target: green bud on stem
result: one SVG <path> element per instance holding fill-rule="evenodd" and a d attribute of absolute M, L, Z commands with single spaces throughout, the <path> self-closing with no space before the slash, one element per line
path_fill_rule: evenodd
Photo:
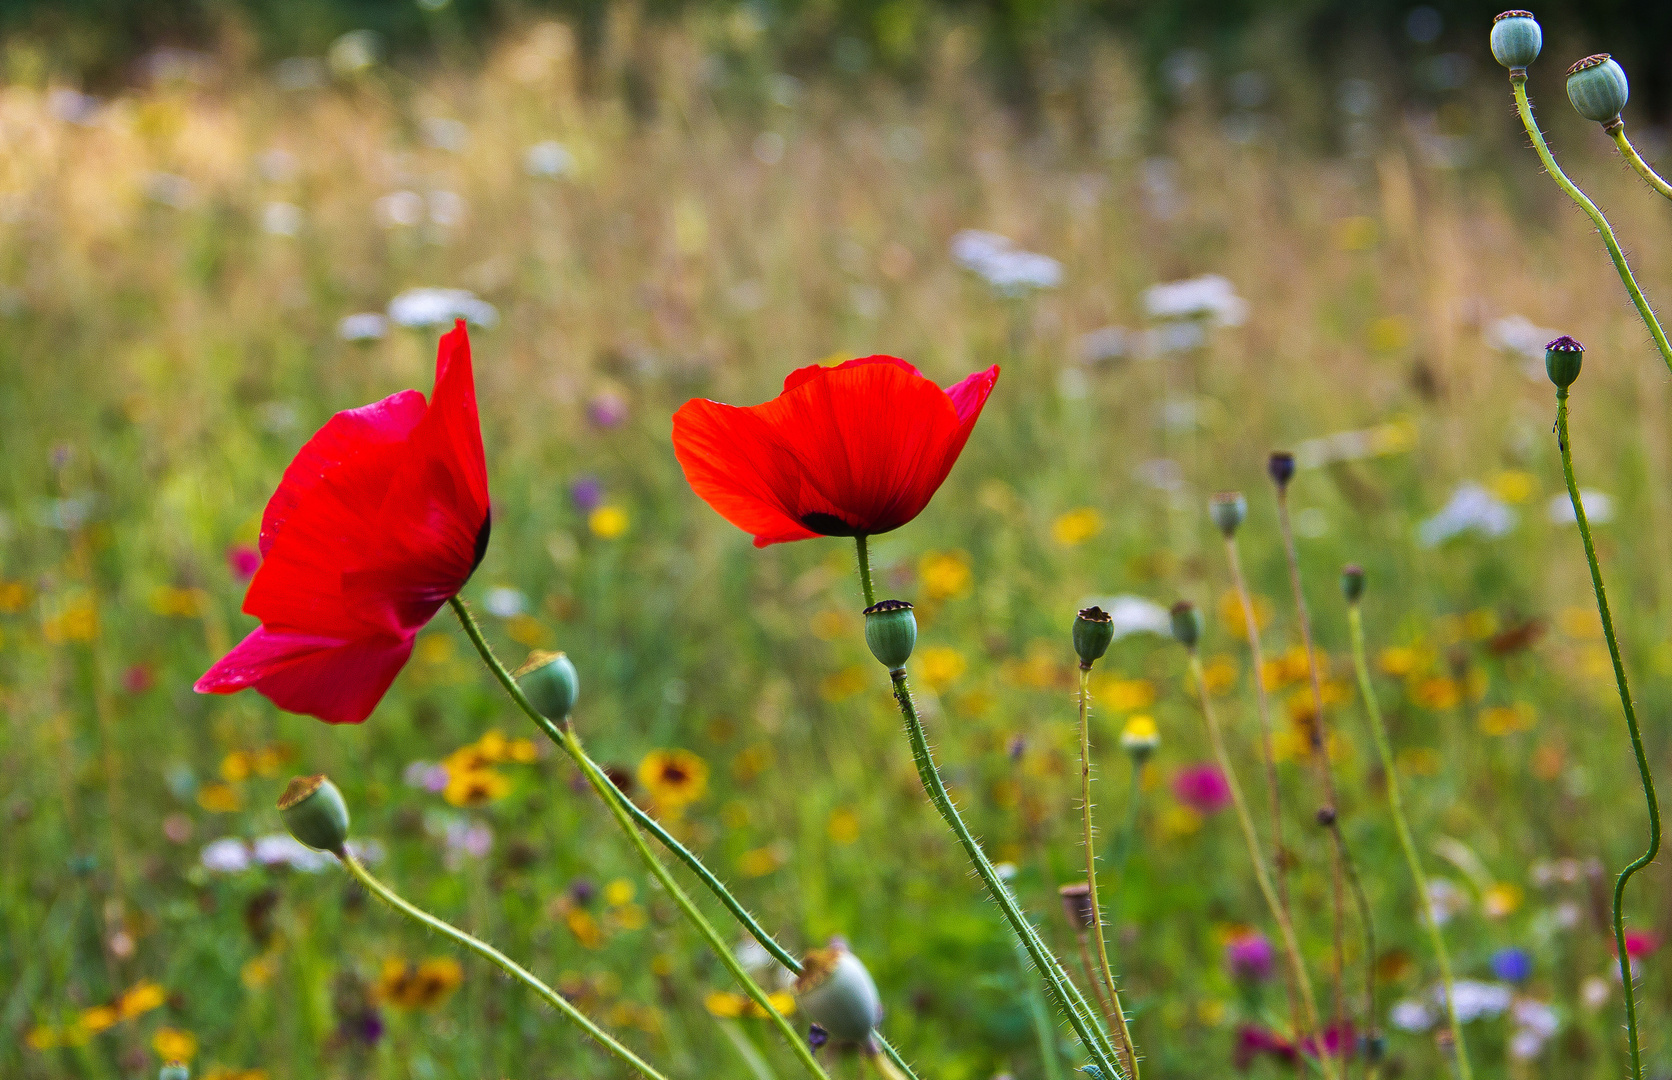
<path fill-rule="evenodd" d="M 1490 35 L 1491 51 L 1498 62 L 1512 72 L 1523 72 L 1538 56 L 1542 47 L 1542 29 L 1531 12 L 1523 10 L 1509 10 L 1496 16 Z"/>
<path fill-rule="evenodd" d="M 876 658 L 892 672 L 901 670 L 912 654 L 917 636 L 917 627 L 911 603 L 899 600 L 883 600 L 864 610 L 866 642 Z"/>
<path fill-rule="evenodd" d="M 1073 626 L 1072 636 L 1074 647 L 1080 659 L 1080 667 L 1088 671 L 1095 661 L 1105 654 L 1113 639 L 1114 631 L 1112 616 L 1096 606 L 1080 610 Z"/>
<path fill-rule="evenodd" d="M 1223 492 L 1214 495 L 1210 501 L 1210 514 L 1215 524 L 1227 539 L 1232 537 L 1245 519 L 1247 510 L 1247 501 L 1240 492 Z"/>
<path fill-rule="evenodd" d="M 1576 381 L 1581 371 L 1584 347 L 1572 337 L 1564 335 L 1547 344 L 1545 356 L 1547 374 L 1554 385 L 1564 390 Z"/>
<path fill-rule="evenodd" d="M 278 809 L 284 825 L 294 838 L 312 848 L 340 854 L 347 839 L 350 821 L 348 810 L 340 791 L 324 774 L 307 777 L 295 777 L 290 781 L 278 802 Z"/>
<path fill-rule="evenodd" d="M 1629 98 L 1629 84 L 1622 67 L 1607 54 L 1603 53 L 1584 58 L 1576 63 L 1569 69 L 1566 86 L 1570 102 L 1580 115 L 1610 128 L 1620 120 L 1620 115 Z"/>
<path fill-rule="evenodd" d="M 1359 603 L 1364 591 L 1365 583 L 1365 574 L 1363 568 L 1356 564 L 1349 564 L 1342 570 L 1341 579 L 1341 586 L 1344 597 L 1350 605 Z"/>
<path fill-rule="evenodd" d="M 1202 617 L 1195 605 L 1187 601 L 1179 601 L 1170 610 L 1172 632 L 1176 640 L 1190 649 L 1194 650 L 1198 643 L 1203 627 Z"/>
<path fill-rule="evenodd" d="M 578 673 L 571 660 L 562 652 L 534 651 L 514 674 L 520 688 L 539 712 L 549 720 L 561 722 L 568 718 L 578 696 Z"/>

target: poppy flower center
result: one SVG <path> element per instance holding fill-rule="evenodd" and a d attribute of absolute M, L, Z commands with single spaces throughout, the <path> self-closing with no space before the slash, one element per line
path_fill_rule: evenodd
<path fill-rule="evenodd" d="M 843 537 L 855 537 L 865 534 L 863 530 L 849 524 L 835 515 L 821 512 L 810 512 L 800 517 L 800 524 L 812 531 L 821 535 Z"/>

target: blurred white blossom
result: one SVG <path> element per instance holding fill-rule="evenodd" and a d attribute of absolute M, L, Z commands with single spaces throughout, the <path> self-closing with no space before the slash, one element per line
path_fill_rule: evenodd
<path fill-rule="evenodd" d="M 374 340 L 384 337 L 387 332 L 387 319 L 382 314 L 374 312 L 364 312 L 348 315 L 338 322 L 338 336 L 343 340 L 352 342 Z"/>
<path fill-rule="evenodd" d="M 1419 540 L 1424 547 L 1434 547 L 1465 532 L 1474 531 L 1488 538 L 1496 538 L 1509 532 L 1516 523 L 1516 512 L 1485 487 L 1470 481 L 1459 486 L 1443 509 L 1423 522 L 1418 529 Z"/>
<path fill-rule="evenodd" d="M 1081 607 L 1097 606 L 1102 608 L 1110 615 L 1114 629 L 1114 635 L 1117 639 L 1134 633 L 1145 632 L 1168 636 L 1172 633 L 1170 612 L 1166 607 L 1136 595 L 1124 594 L 1115 596 L 1086 598 Z"/>
<path fill-rule="evenodd" d="M 1513 999 L 1513 993 L 1510 987 L 1501 983 L 1490 983 L 1476 980 L 1463 979 L 1454 981 L 1454 1006 L 1460 1022 L 1470 1022 L 1477 1019 L 1495 1017 L 1505 1012 L 1510 1006 Z M 1447 1002 L 1444 984 L 1437 984 L 1431 992 L 1437 1005 L 1443 1008 Z"/>
<path fill-rule="evenodd" d="M 287 202 L 273 201 L 264 205 L 262 213 L 262 228 L 267 234 L 289 237 L 294 237 L 300 232 L 304 216 L 300 208 Z"/>
<path fill-rule="evenodd" d="M 1155 320 L 1202 319 L 1214 325 L 1237 326 L 1246 321 L 1248 305 L 1236 292 L 1231 282 L 1221 275 L 1209 274 L 1200 277 L 1155 285 L 1144 292 L 1143 302 L 1146 313 Z"/>
<path fill-rule="evenodd" d="M 560 142 L 549 140 L 529 146 L 524 154 L 523 162 L 525 171 L 530 175 L 537 177 L 554 178 L 567 175 L 573 170 L 575 163 L 572 153 Z"/>
<path fill-rule="evenodd" d="M 392 299 L 387 308 L 388 318 L 398 325 L 410 328 L 422 328 L 446 325 L 460 317 L 475 325 L 489 327 L 495 325 L 498 319 L 497 309 L 468 290 L 421 287 L 407 290 Z"/>
<path fill-rule="evenodd" d="M 208 871 L 219 873 L 234 873 L 247 869 L 251 862 L 251 856 L 248 846 L 240 839 L 228 837 L 215 840 L 204 847 L 200 854 L 200 864 Z"/>
<path fill-rule="evenodd" d="M 1058 261 L 1044 255 L 1019 249 L 1007 237 L 982 230 L 963 230 L 954 236 L 950 248 L 954 260 L 961 266 L 979 275 L 994 289 L 1004 295 L 1019 295 L 1033 289 L 1049 289 L 1058 287 L 1062 281 L 1062 266 Z"/>
<path fill-rule="evenodd" d="M 1394 1004 L 1389 1012 L 1389 1022 L 1392 1027 L 1407 1032 L 1420 1032 L 1429 1030 L 1437 1020 L 1438 1014 L 1436 1010 L 1424 1002 L 1414 999 L 1404 999 Z"/>

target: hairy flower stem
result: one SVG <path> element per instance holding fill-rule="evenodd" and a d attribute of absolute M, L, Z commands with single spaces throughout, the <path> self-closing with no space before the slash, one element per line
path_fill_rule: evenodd
<path fill-rule="evenodd" d="M 1618 121 L 1608 129 L 1621 153 L 1643 179 L 1660 194 L 1668 199 L 1672 199 L 1672 187 L 1644 161 L 1625 134 L 1623 121 Z"/>
<path fill-rule="evenodd" d="M 1280 530 L 1285 550 L 1289 577 L 1309 671 L 1314 713 L 1310 738 L 1312 759 L 1327 803 L 1319 815 L 1319 822 L 1331 832 L 1332 986 L 1335 1025 L 1339 1033 L 1345 1031 L 1344 959 L 1345 885 L 1345 843 L 1340 830 L 1338 799 L 1329 752 L 1320 674 L 1312 636 L 1309 613 L 1305 600 L 1289 511 L 1286 485 L 1278 484 L 1277 491 Z M 1373 964 L 1375 958 L 1367 957 L 1365 962 Z"/>
<path fill-rule="evenodd" d="M 1284 847 L 1279 783 L 1272 747 L 1269 697 L 1264 682 L 1264 661 L 1258 620 L 1241 566 L 1239 552 L 1233 533 L 1225 537 L 1228 565 L 1243 616 L 1246 635 L 1249 643 L 1260 730 L 1261 757 L 1267 791 L 1268 810 L 1271 821 L 1272 867 L 1279 903 L 1286 916 L 1292 920 L 1292 909 L 1288 886 L 1288 859 Z M 1300 1026 L 1299 1004 L 1292 974 L 1286 973 L 1285 985 L 1292 1026 L 1298 1030 Z"/>
<path fill-rule="evenodd" d="M 1093 1011 L 1038 934 L 964 822 L 946 790 L 910 693 L 904 669 L 890 672 L 894 695 L 901 711 L 921 781 L 929 797 L 966 852 L 967 857 L 1045 981 L 1057 1007 L 1063 1012 L 1093 1063 L 1110 1077 L 1119 1072 L 1130 1078 L 1132 1074 L 1116 1067 L 1117 1054 L 1097 1023 Z"/>
<path fill-rule="evenodd" d="M 1349 603 L 1349 623 L 1356 674 L 1383 770 L 1390 811 L 1403 852 L 1418 893 L 1423 916 L 1436 956 L 1445 992 L 1448 1020 L 1452 1036 L 1458 1080 L 1473 1080 L 1464 1040 L 1462 1028 L 1455 1006 L 1454 982 L 1449 955 L 1439 923 L 1435 918 L 1429 895 L 1429 885 L 1404 811 L 1393 753 L 1367 663 L 1361 609 L 1358 603 Z"/>
<path fill-rule="evenodd" d="M 456 596 L 450 601 L 464 628 L 484 660 L 519 707 L 572 758 L 601 800 L 606 804 L 646 866 L 749 997 L 765 1012 L 809 1073 L 821 1080 L 829 1080 L 807 1043 L 772 1004 L 768 996 L 748 974 L 730 948 L 649 847 L 624 804 L 631 803 L 584 752 L 577 733 L 567 719 L 560 725 L 541 714 L 527 698 L 515 679 L 495 655 L 463 602 Z"/>
<path fill-rule="evenodd" d="M 1102 910 L 1096 880 L 1096 851 L 1094 839 L 1093 803 L 1091 796 L 1091 765 L 1089 735 L 1089 664 L 1082 663 L 1079 669 L 1079 723 L 1082 764 L 1082 787 L 1084 842 L 1089 898 L 1092 904 L 1092 929 L 1100 971 L 1110 999 L 1112 1014 L 1108 1019 L 1117 1036 L 1128 1077 L 1137 1080 L 1138 1072 L 1130 1034 L 1108 957 L 1103 926 Z"/>
<path fill-rule="evenodd" d="M 1650 332 L 1668 368 L 1672 371 L 1672 347 L 1636 281 L 1612 229 L 1604 215 L 1595 205 L 1564 173 L 1554 159 L 1533 116 L 1525 87 L 1525 71 L 1511 74 L 1510 80 L 1520 118 L 1547 172 L 1558 185 L 1590 217 L 1602 238 L 1618 274 L 1642 320 Z"/>
<path fill-rule="evenodd" d="M 1253 820 L 1231 761 L 1213 708 L 1204 670 L 1196 648 L 1189 649 L 1190 673 L 1198 691 L 1200 705 L 1218 765 L 1224 775 L 1251 860 L 1258 885 L 1274 921 L 1277 925 L 1293 980 L 1300 994 L 1307 1033 L 1313 1033 L 1319 1053 L 1317 1060 L 1320 1069 L 1328 1080 L 1336 1080 L 1335 1063 L 1322 1044 L 1318 1014 L 1313 991 L 1302 960 L 1292 921 L 1280 903 L 1263 855 Z"/>
<path fill-rule="evenodd" d="M 344 868 L 359 884 L 405 916 L 493 963 L 514 979 L 520 982 L 578 1026 L 614 1056 L 649 1080 L 666 1080 L 665 1076 L 617 1041 L 565 998 L 551 989 L 535 976 L 493 947 L 408 902 L 368 872 L 359 861 L 345 849 L 336 853 Z"/>
<path fill-rule="evenodd" d="M 1630 956 L 1626 946 L 1623 908 L 1624 890 L 1630 878 L 1656 858 L 1661 844 L 1661 826 L 1658 802 L 1612 620 L 1593 540 L 1574 475 L 1568 429 L 1568 389 L 1560 386 L 1557 390 L 1557 434 L 1567 488 L 1585 550 L 1598 608 L 1614 670 L 1618 692 L 1626 719 L 1648 809 L 1650 837 L 1646 852 L 1626 867 L 1617 878 L 1613 892 L 1612 915 L 1626 1010 L 1632 1080 L 1642 1080 L 1643 1075 Z"/>
<path fill-rule="evenodd" d="M 857 553 L 859 575 L 866 607 L 870 607 L 876 603 L 868 549 L 868 537 L 862 535 L 855 538 Z"/>

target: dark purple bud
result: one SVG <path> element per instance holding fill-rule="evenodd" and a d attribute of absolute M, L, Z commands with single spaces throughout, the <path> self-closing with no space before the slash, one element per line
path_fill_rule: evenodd
<path fill-rule="evenodd" d="M 1268 473 L 1279 489 L 1285 488 L 1292 479 L 1295 472 L 1295 459 L 1293 454 L 1286 451 L 1278 451 L 1271 454 L 1268 459 Z"/>

